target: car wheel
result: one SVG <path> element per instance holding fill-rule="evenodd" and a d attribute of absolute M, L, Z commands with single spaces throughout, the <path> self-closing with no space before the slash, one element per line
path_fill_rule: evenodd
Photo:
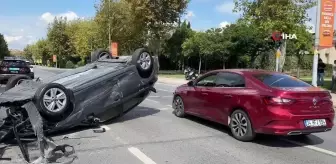
<path fill-rule="evenodd" d="M 252 141 L 255 137 L 256 135 L 252 127 L 252 125 L 249 116 L 244 111 L 240 110 L 235 110 L 231 115 L 230 122 L 230 126 L 229 124 L 233 137 L 236 138 L 237 140 L 244 141 Z"/>
<path fill-rule="evenodd" d="M 32 79 L 28 76 L 22 75 L 17 75 L 19 76 L 14 76 L 9 79 L 6 85 L 5 89 L 6 91 L 18 85 L 24 80 L 30 80 Z"/>
<path fill-rule="evenodd" d="M 133 53 L 132 58 L 132 63 L 137 66 L 136 67 L 138 71 L 140 76 L 143 78 L 147 78 L 151 76 L 153 69 L 154 60 L 152 56 L 149 52 L 149 51 L 144 48 L 139 48 Z"/>
<path fill-rule="evenodd" d="M 91 62 L 94 62 L 98 60 L 99 59 L 103 59 L 103 58 L 107 59 L 111 59 L 112 58 L 112 54 L 107 50 L 103 49 L 97 49 L 96 51 L 92 52 L 91 57 Z"/>
<path fill-rule="evenodd" d="M 63 86 L 59 84 L 55 83 L 50 83 L 42 87 L 36 92 L 35 99 L 37 107 L 42 116 L 46 117 L 47 118 L 52 121 L 57 121 L 62 120 L 64 116 L 67 112 L 69 110 L 70 102 L 70 98 L 69 91 Z"/>
<path fill-rule="evenodd" d="M 182 98 L 179 96 L 175 96 L 174 100 L 173 101 L 172 106 L 174 110 L 173 112 L 175 115 L 175 116 L 179 117 L 183 117 L 185 116 L 184 105 Z"/>

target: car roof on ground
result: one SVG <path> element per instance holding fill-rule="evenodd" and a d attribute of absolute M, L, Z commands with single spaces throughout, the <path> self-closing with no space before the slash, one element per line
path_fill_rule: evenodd
<path fill-rule="evenodd" d="M 243 75 L 244 74 L 256 74 L 260 73 L 275 74 L 283 74 L 285 73 L 271 71 L 267 70 L 257 69 L 216 69 L 218 70 L 214 70 L 207 73 L 214 72 L 229 72 L 241 74 Z"/>

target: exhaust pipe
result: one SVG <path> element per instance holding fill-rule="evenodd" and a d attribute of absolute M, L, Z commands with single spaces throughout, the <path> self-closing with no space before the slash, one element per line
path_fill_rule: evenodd
<path fill-rule="evenodd" d="M 289 135 L 301 135 L 303 133 L 299 131 L 292 131 L 287 134 Z"/>

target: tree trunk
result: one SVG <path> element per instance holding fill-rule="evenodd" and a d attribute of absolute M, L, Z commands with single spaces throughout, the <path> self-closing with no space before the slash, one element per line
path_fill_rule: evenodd
<path fill-rule="evenodd" d="M 223 69 L 225 69 L 225 59 L 223 59 Z"/>

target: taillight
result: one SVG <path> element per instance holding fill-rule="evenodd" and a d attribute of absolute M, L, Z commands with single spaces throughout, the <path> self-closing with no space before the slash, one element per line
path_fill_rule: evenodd
<path fill-rule="evenodd" d="M 0 67 L 1 71 L 5 72 L 9 70 L 8 69 L 7 67 Z"/>
<path fill-rule="evenodd" d="M 294 103 L 294 100 L 285 98 L 277 97 L 265 97 L 264 99 L 264 103 L 268 105 L 286 105 Z"/>

